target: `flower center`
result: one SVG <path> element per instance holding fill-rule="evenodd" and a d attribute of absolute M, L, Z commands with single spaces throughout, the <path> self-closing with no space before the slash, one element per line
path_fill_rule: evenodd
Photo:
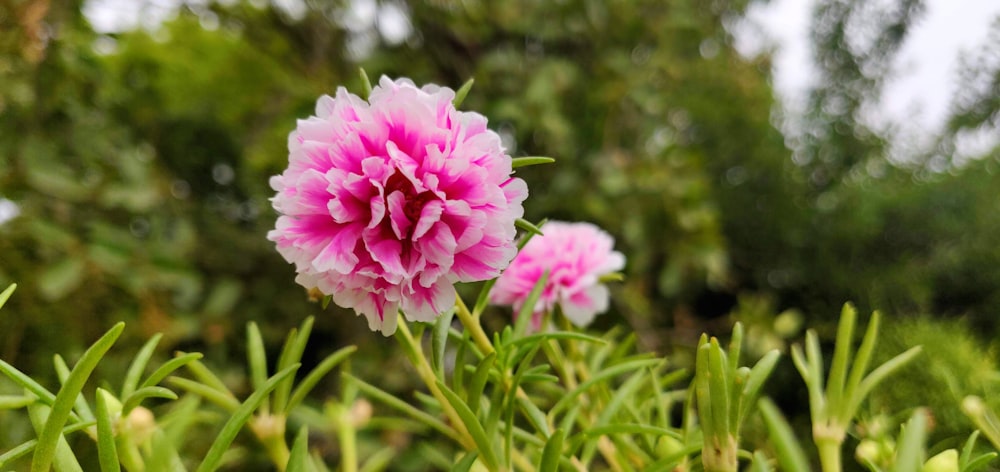
<path fill-rule="evenodd" d="M 403 235 L 403 239 L 408 239 L 420 217 L 422 210 L 427 203 L 438 197 L 431 191 L 427 190 L 418 193 L 412 181 L 404 175 L 401 171 L 397 169 L 394 174 L 389 177 L 385 185 L 385 192 L 386 198 L 397 190 L 403 194 L 405 202 L 403 206 L 403 214 L 410 223 L 406 228 Z"/>

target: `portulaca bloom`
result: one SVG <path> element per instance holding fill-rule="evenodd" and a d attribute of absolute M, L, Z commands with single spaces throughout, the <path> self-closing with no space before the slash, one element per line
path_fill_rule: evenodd
<path fill-rule="evenodd" d="M 366 101 L 340 87 L 335 97 L 323 96 L 317 102 L 316 115 L 300 121 L 289 137 L 289 166 L 282 174 L 271 178 L 270 184 L 277 193 L 271 202 L 280 215 L 268 239 L 275 242 L 281 255 L 297 268 L 296 282 L 332 296 L 334 302 L 366 316 L 370 328 L 387 336 L 394 333 L 399 310 L 411 321 L 430 321 L 455 303 L 454 283 L 486 280 L 498 276 L 516 254 L 514 221 L 522 216 L 527 187 L 523 180 L 512 177 L 512 160 L 502 147 L 499 135 L 487 128 L 487 119 L 478 113 L 458 111 L 453 105 L 454 90 L 431 85 L 418 88 L 408 79 L 393 81 L 383 76 Z"/>
<path fill-rule="evenodd" d="M 498 279 L 490 294 L 490 299 L 493 304 L 512 305 L 515 313 L 521 309 L 532 289 L 545 272 L 550 272 L 547 282 L 533 310 L 536 319 L 544 312 L 549 312 L 558 304 L 566 317 L 577 326 L 588 326 L 598 314 L 607 310 L 609 305 L 609 290 L 600 280 L 602 276 L 622 270 L 625 265 L 625 258 L 621 253 L 613 250 L 614 240 L 611 235 L 591 223 L 572 223 L 553 221 L 542 226 L 543 236 L 536 235 L 524 246 L 510 265 Z"/>

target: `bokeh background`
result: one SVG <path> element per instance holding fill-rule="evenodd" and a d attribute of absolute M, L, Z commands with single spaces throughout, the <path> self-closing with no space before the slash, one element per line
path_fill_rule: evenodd
<path fill-rule="evenodd" d="M 369 333 L 364 320 L 334 306 L 324 310 L 293 282 L 293 272 L 264 237 L 275 221 L 268 179 L 287 164 L 286 139 L 296 120 L 311 115 L 316 98 L 342 85 L 360 91 L 359 70 L 457 87 L 472 77 L 476 84 L 461 108 L 485 114 L 513 156 L 548 155 L 558 162 L 517 171 L 530 184 L 527 219 L 591 220 L 613 234 L 628 259 L 625 282 L 615 285 L 612 313 L 600 319 L 597 328 L 625 323 L 637 331 L 641 348 L 669 354 L 691 346 L 702 331 L 725 335 L 735 318 L 748 322 L 761 349 L 795 340 L 805 324 L 827 335 L 844 301 L 853 301 L 863 314 L 877 308 L 887 314 L 891 347 L 927 343 L 964 369 L 922 367 L 893 391 L 921 395 L 931 370 L 953 388 L 936 392 L 946 397 L 991 390 L 1000 302 L 1000 24 L 961 60 L 942 126 L 913 139 L 891 122 L 874 122 L 887 80 L 899 74 L 897 55 L 927 10 L 921 0 L 818 0 L 811 5 L 808 45 L 815 77 L 797 108 L 781 107 L 772 78 L 772 49 L 740 54 L 734 36 L 758 2 L 713 0 L 425 0 L 259 0 L 136 2 L 142 21 L 126 31 L 97 31 L 88 17 L 117 3 L 70 0 L 0 0 L 0 287 L 16 281 L 20 288 L 0 314 L 0 358 L 40 378 L 52 378 L 51 355 L 57 351 L 71 359 L 117 320 L 128 324 L 116 355 L 122 363 L 153 333 L 163 332 L 162 357 L 177 349 L 200 352 L 235 385 L 245 385 L 243 335 L 247 320 L 261 324 L 269 349 L 277 350 L 284 333 L 308 315 L 317 315 L 317 328 L 306 359 L 316 359 L 350 342 L 363 344 L 356 371 L 382 373 L 388 386 L 408 383 L 391 341 Z M 0 426 L 0 446 L 25 434 L 17 428 Z M 491 327 L 503 326 L 509 314 L 497 308 L 487 315 Z M 970 136 L 983 143 L 972 154 L 955 151 Z M 120 368 L 111 359 L 103 368 L 110 377 Z M 791 368 L 779 384 L 797 382 Z M 785 404 L 802 403 L 790 392 Z"/>

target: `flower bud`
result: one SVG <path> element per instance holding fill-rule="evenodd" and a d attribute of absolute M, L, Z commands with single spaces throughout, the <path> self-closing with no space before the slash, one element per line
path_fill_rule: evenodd
<path fill-rule="evenodd" d="M 948 449 L 936 455 L 925 462 L 920 472 L 959 472 L 959 456 L 956 449 Z"/>
<path fill-rule="evenodd" d="M 894 454 L 895 444 L 890 438 L 879 440 L 865 439 L 860 442 L 855 451 L 855 457 L 860 463 L 865 464 L 885 465 L 890 463 Z"/>
<path fill-rule="evenodd" d="M 252 419 L 250 423 L 251 429 L 259 439 L 266 441 L 269 438 L 283 438 L 285 433 L 286 419 L 283 415 L 259 414 Z"/>
<path fill-rule="evenodd" d="M 962 400 L 961 407 L 964 412 L 971 417 L 978 417 L 984 414 L 986 407 L 982 399 L 976 396 L 970 396 L 972 395 L 966 397 Z"/>
<path fill-rule="evenodd" d="M 352 406 L 349 412 L 349 419 L 354 428 L 360 428 L 366 425 L 373 415 L 373 408 L 370 402 L 364 399 L 358 399 Z"/>
<path fill-rule="evenodd" d="M 149 409 L 141 406 L 137 406 L 131 410 L 123 422 L 123 433 L 129 436 L 134 444 L 142 444 L 152 437 L 157 428 L 155 417 Z"/>
<path fill-rule="evenodd" d="M 675 437 L 664 435 L 666 436 L 661 436 L 657 442 L 655 449 L 658 457 L 665 457 L 673 455 L 683 449 L 683 443 Z"/>

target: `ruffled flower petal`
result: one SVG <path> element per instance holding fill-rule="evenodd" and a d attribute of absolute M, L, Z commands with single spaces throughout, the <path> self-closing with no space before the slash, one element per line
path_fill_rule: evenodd
<path fill-rule="evenodd" d="M 613 250 L 614 240 L 609 234 L 589 223 L 570 223 L 551 221 L 542 228 L 543 236 L 535 236 L 526 244 L 499 278 L 490 293 L 491 303 L 511 306 L 518 313 L 535 285 L 545 272 L 550 273 L 546 284 L 533 310 L 536 321 L 544 313 L 559 305 L 564 315 L 577 326 L 588 326 L 597 315 L 607 310 L 609 306 L 609 290 L 599 282 L 601 276 L 622 270 L 625 265 L 625 257 L 620 253 Z M 510 194 L 521 196 L 520 184 L 512 184 Z"/>
<path fill-rule="evenodd" d="M 431 321 L 455 302 L 454 283 L 484 280 L 498 276 L 516 254 L 514 221 L 522 216 L 527 187 L 521 179 L 512 177 L 512 161 L 503 148 L 499 136 L 488 128 L 485 116 L 456 110 L 452 104 L 454 90 L 432 84 L 419 89 L 408 79 L 391 80 L 383 76 L 366 101 L 340 87 L 334 97 L 323 96 L 316 102 L 315 115 L 300 121 L 288 138 L 289 162 L 286 170 L 269 181 L 276 194 L 271 203 L 280 216 L 268 237 L 287 261 L 295 265 L 297 283 L 332 296 L 333 301 L 366 317 L 371 329 L 390 336 L 395 330 L 397 313 L 401 310 L 409 320 Z"/>

